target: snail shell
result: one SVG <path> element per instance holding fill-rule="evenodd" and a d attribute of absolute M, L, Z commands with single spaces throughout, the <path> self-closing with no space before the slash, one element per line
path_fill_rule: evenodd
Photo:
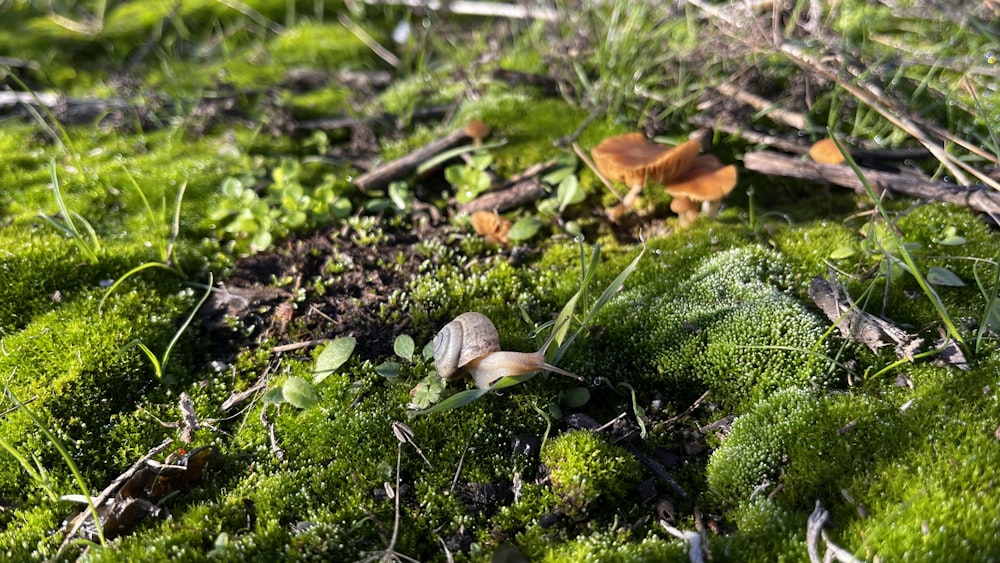
<path fill-rule="evenodd" d="M 454 379 L 460 375 L 460 369 L 477 359 L 491 353 L 500 351 L 499 335 L 493 323 L 483 314 L 476 312 L 468 312 L 460 315 L 443 327 L 435 337 L 433 343 L 433 351 L 435 367 L 440 376 L 446 379 Z"/>

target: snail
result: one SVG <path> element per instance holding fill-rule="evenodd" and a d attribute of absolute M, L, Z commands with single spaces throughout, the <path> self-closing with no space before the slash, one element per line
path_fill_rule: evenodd
<path fill-rule="evenodd" d="M 549 371 L 581 380 L 580 376 L 546 363 L 545 352 L 555 336 L 556 330 L 536 353 L 500 351 L 498 332 L 492 322 L 483 314 L 476 312 L 468 312 L 460 315 L 443 327 L 435 337 L 433 344 L 434 365 L 438 373 L 445 379 L 456 379 L 468 371 L 479 389 L 487 389 L 495 382 L 506 376 L 518 376 L 540 371 Z"/>

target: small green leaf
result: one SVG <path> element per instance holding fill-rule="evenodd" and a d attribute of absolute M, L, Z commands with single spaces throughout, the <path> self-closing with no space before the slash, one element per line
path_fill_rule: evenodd
<path fill-rule="evenodd" d="M 286 401 L 283 395 L 282 390 L 279 386 L 274 388 L 270 389 L 262 396 L 262 402 L 269 404 L 278 404 L 285 403 Z"/>
<path fill-rule="evenodd" d="M 939 245 L 950 246 L 957 246 L 965 244 L 967 241 L 964 237 L 958 236 L 952 236 L 941 240 L 937 241 Z"/>
<path fill-rule="evenodd" d="M 941 286 L 958 287 L 964 286 L 966 284 L 958 276 L 946 268 L 940 267 L 931 267 L 927 274 L 927 279 L 928 283 Z"/>
<path fill-rule="evenodd" d="M 830 253 L 829 257 L 834 260 L 838 260 L 850 257 L 856 254 L 856 249 L 852 246 L 847 245 L 839 247 Z"/>
<path fill-rule="evenodd" d="M 319 384 L 334 371 L 346 362 L 352 354 L 356 344 L 356 339 L 353 337 L 342 337 L 334 340 L 325 346 L 318 356 L 316 362 L 313 374 L 313 380 L 314 384 Z"/>
<path fill-rule="evenodd" d="M 989 328 L 994 331 L 1000 331 L 1000 298 L 994 297 L 992 300 L 986 315 L 986 323 Z"/>
<path fill-rule="evenodd" d="M 578 222 L 576 221 L 567 221 L 564 226 L 564 230 L 570 235 L 574 237 L 583 237 L 583 233 Z"/>
<path fill-rule="evenodd" d="M 304 409 L 309 408 L 315 405 L 319 402 L 319 398 L 313 386 L 302 378 L 296 377 L 290 377 L 283 385 L 281 389 L 283 398 L 289 403 L 296 407 Z"/>
<path fill-rule="evenodd" d="M 542 221 L 534 216 L 526 216 L 514 223 L 508 235 L 511 240 L 521 241 L 530 239 L 538 232 L 542 225 Z"/>
<path fill-rule="evenodd" d="M 397 362 L 387 361 L 380 364 L 375 368 L 377 373 L 381 376 L 388 379 L 394 379 L 399 377 L 401 372 L 401 365 Z"/>
<path fill-rule="evenodd" d="M 351 202 L 347 198 L 339 197 L 330 205 L 330 213 L 336 218 L 346 218 L 351 214 L 352 210 Z"/>
<path fill-rule="evenodd" d="M 410 207 L 410 203 L 413 197 L 412 191 L 406 182 L 399 181 L 390 183 L 388 190 L 389 197 L 397 209 L 404 211 Z"/>
<path fill-rule="evenodd" d="M 445 381 L 435 373 L 433 373 L 423 379 L 410 391 L 411 399 L 410 408 L 426 409 L 431 405 L 439 401 L 441 394 L 445 387 Z"/>
<path fill-rule="evenodd" d="M 567 206 L 582 202 L 586 197 L 585 191 L 581 189 L 576 175 L 571 175 L 564 178 L 560 183 L 557 189 L 557 198 L 560 204 L 559 211 L 562 212 Z"/>
<path fill-rule="evenodd" d="M 957 228 L 954 226 L 948 226 L 942 231 L 940 240 L 935 240 L 936 244 L 947 246 L 956 246 L 965 244 L 967 242 L 965 238 L 957 234 Z"/>
<path fill-rule="evenodd" d="M 590 391 L 584 387 L 576 387 L 562 390 L 559 394 L 559 402 L 567 408 L 577 408 L 587 403 L 590 398 Z"/>
<path fill-rule="evenodd" d="M 410 335 L 402 334 L 395 339 L 393 347 L 396 354 L 400 357 L 408 361 L 412 361 L 412 356 L 415 350 L 415 343 Z"/>
<path fill-rule="evenodd" d="M 412 410 L 408 412 L 411 416 L 431 414 L 431 413 L 454 409 L 462 407 L 470 403 L 484 395 L 489 393 L 490 389 L 469 389 L 469 390 L 458 392 L 433 406 L 429 408 L 421 410 Z"/>

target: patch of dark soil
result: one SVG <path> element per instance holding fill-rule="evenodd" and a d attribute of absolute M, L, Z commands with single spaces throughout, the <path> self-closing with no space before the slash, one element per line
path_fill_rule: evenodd
<path fill-rule="evenodd" d="M 391 308 L 402 306 L 391 296 L 406 291 L 424 258 L 416 252 L 414 246 L 419 240 L 434 236 L 434 231 L 417 233 L 409 230 L 385 231 L 377 244 L 363 243 L 347 229 L 329 228 L 294 239 L 289 239 L 264 252 L 241 259 L 228 277 L 221 284 L 225 291 L 214 294 L 203 310 L 202 320 L 209 329 L 221 329 L 231 317 L 239 320 L 247 337 L 243 342 L 234 342 L 236 346 L 248 345 L 255 339 L 272 338 L 274 345 L 289 345 L 347 336 L 357 338 L 356 352 L 366 359 L 390 356 L 395 336 L 407 331 L 409 320 L 405 315 L 392 315 Z"/>

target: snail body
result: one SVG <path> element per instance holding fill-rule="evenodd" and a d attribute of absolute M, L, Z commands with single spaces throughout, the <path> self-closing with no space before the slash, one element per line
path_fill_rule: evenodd
<path fill-rule="evenodd" d="M 435 368 L 444 379 L 456 379 L 468 372 L 479 389 L 486 389 L 503 377 L 525 375 L 540 371 L 550 371 L 578 379 L 583 379 L 577 375 L 547 363 L 545 359 L 545 353 L 555 334 L 555 330 L 539 351 L 531 353 L 507 351 L 501 351 L 499 344 L 499 336 L 495 327 L 486 316 L 476 312 L 468 312 L 460 315 L 448 324 L 435 336 L 433 347 Z"/>

